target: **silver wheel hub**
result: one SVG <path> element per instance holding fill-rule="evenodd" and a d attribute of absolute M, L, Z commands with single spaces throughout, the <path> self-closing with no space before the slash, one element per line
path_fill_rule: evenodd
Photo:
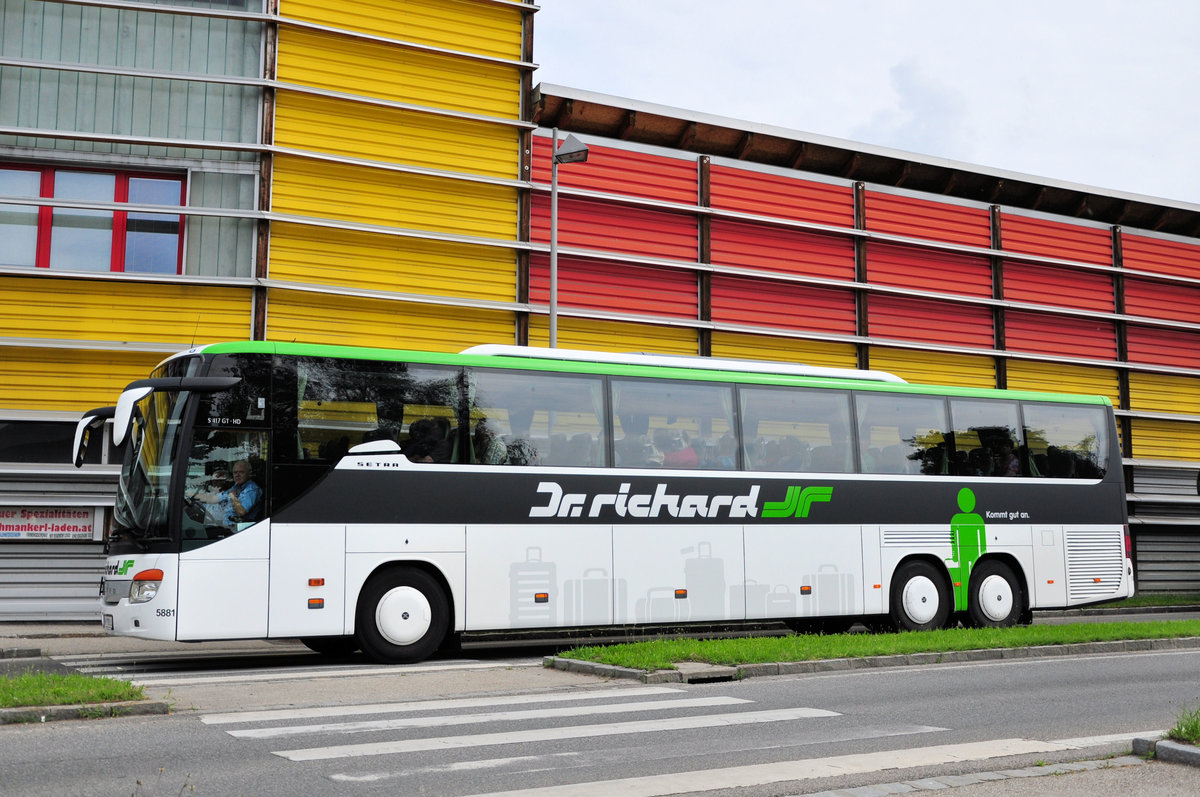
<path fill-rule="evenodd" d="M 988 575 L 979 585 L 977 592 L 978 605 L 984 616 L 994 622 L 1003 621 L 1011 615 L 1013 609 L 1014 597 L 1010 584 L 1006 579 L 998 575 Z"/>
<path fill-rule="evenodd" d="M 922 625 L 931 621 L 939 611 L 940 605 L 940 598 L 937 586 L 931 579 L 925 576 L 919 576 L 906 581 L 901 594 L 901 604 L 905 615 L 915 624 Z"/>
<path fill-rule="evenodd" d="M 429 601 L 420 590 L 407 586 L 401 586 L 388 591 L 378 602 L 375 612 L 375 624 L 381 635 L 390 643 L 401 646 L 413 644 L 422 638 L 429 630 L 432 619 L 432 613 Z"/>

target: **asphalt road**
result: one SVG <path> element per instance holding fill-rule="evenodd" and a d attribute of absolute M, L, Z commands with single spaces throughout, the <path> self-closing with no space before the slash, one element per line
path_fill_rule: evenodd
<path fill-rule="evenodd" d="M 1092 761 L 1126 750 L 1133 733 L 1169 727 L 1180 705 L 1200 699 L 1200 651 L 1182 651 L 933 665 L 751 679 L 732 683 L 673 686 L 666 691 L 545 669 L 519 648 L 408 667 L 379 668 L 361 661 L 324 662 L 293 643 L 212 643 L 118 650 L 129 642 L 106 637 L 58 636 L 26 640 L 60 656 L 77 655 L 100 666 L 123 667 L 153 695 L 174 701 L 173 716 L 0 727 L 0 782 L 6 795 L 176 793 L 187 785 L 209 794 L 492 794 L 598 781 L 597 794 L 707 793 L 748 797 L 807 793 L 875 785 L 938 783 L 1016 769 L 1040 775 L 1059 761 Z M 1200 792 L 1200 770 L 1174 764 L 1138 763 L 1074 774 L 1013 778 L 957 787 L 955 797 L 1000 794 L 1194 794 Z M 10 647 L 12 626 L 0 626 L 0 647 Z M 757 781 L 751 785 L 720 787 L 737 776 Z M 310 710 L 297 716 L 265 712 Z"/>

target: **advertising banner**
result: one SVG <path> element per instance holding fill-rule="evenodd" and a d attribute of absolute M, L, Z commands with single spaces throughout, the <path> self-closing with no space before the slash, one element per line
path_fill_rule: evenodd
<path fill-rule="evenodd" d="M 103 509 L 95 507 L 9 506 L 0 506 L 0 541 L 89 541 L 102 539 Z"/>

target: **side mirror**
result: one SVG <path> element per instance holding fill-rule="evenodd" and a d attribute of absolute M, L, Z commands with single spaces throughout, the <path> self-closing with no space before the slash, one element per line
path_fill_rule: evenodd
<path fill-rule="evenodd" d="M 91 410 L 85 413 L 78 423 L 75 431 L 73 448 L 74 454 L 74 465 L 78 468 L 82 467 L 87 451 L 92 430 L 101 428 L 106 419 L 114 417 L 117 408 L 110 406 Z"/>
<path fill-rule="evenodd" d="M 113 432 L 113 445 L 118 446 L 123 444 L 128 433 L 132 420 L 133 411 L 136 404 L 155 390 L 150 386 L 131 387 L 122 392 L 115 408 Z"/>

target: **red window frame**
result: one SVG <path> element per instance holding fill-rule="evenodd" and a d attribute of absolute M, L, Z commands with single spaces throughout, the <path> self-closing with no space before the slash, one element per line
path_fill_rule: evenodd
<path fill-rule="evenodd" d="M 1 164 L 0 169 L 40 173 L 39 199 L 54 199 L 55 175 L 62 172 L 78 172 L 111 175 L 115 177 L 114 195 L 111 201 L 115 203 L 128 203 L 129 180 L 141 178 L 178 181 L 180 190 L 179 206 L 184 207 L 186 195 L 186 177 L 179 174 L 78 167 L 65 167 L 54 165 L 16 164 Z M 126 244 L 128 228 L 128 211 L 113 210 L 112 235 L 109 268 L 110 272 L 125 272 Z M 37 238 L 34 267 L 49 269 L 53 219 L 54 205 L 38 206 Z M 184 246 L 184 215 L 180 214 L 175 270 L 175 275 L 182 274 Z M 173 206 L 161 206 L 166 210 Z"/>

